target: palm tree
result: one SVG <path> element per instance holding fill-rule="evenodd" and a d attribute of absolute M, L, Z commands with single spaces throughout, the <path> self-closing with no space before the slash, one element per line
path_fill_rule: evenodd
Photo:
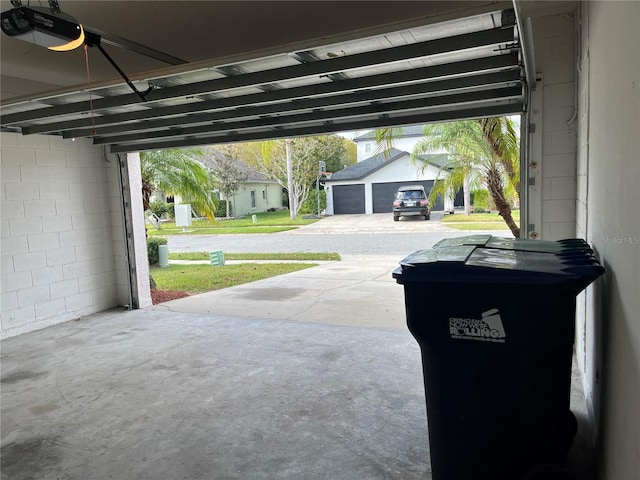
<path fill-rule="evenodd" d="M 214 215 L 216 210 L 217 200 L 213 192 L 215 185 L 214 178 L 207 168 L 194 158 L 201 155 L 200 149 L 168 149 L 162 150 L 142 152 L 140 156 L 141 162 L 143 206 L 145 211 L 149 209 L 150 197 L 156 190 L 160 190 L 169 195 L 180 195 L 187 202 L 191 204 L 194 210 L 207 217 L 212 222 L 216 221 Z"/>
<path fill-rule="evenodd" d="M 453 185 L 461 179 L 468 184 L 472 178 L 476 181 L 480 178 L 487 188 L 499 213 L 515 237 L 519 239 L 520 229 L 513 219 L 509 197 L 509 190 L 518 192 L 519 176 L 518 162 L 519 152 L 517 136 L 511 120 L 506 118 L 461 121 L 434 125 L 425 125 L 423 132 L 425 137 L 416 147 L 414 155 L 430 151 L 442 149 L 448 152 L 448 161 L 446 165 L 454 176 L 448 181 Z M 467 203 L 467 195 L 470 189 L 465 190 L 465 203 Z"/>
<path fill-rule="evenodd" d="M 453 198 L 459 190 L 463 190 L 464 215 L 470 215 L 471 203 L 471 191 L 483 187 L 482 172 L 470 159 L 447 152 L 432 157 L 440 166 L 440 170 L 429 195 L 432 203 L 437 196 Z M 432 132 L 430 128 L 425 128 L 425 136 L 415 147 L 411 155 L 412 160 L 416 161 L 424 154 L 439 149 L 438 143 L 439 137 Z"/>
<path fill-rule="evenodd" d="M 490 145 L 493 152 L 508 178 L 507 185 L 509 189 L 513 189 L 520 200 L 520 148 L 519 137 L 516 130 L 514 121 L 508 117 L 493 117 L 491 118 L 483 118 L 479 120 L 484 135 Z"/>

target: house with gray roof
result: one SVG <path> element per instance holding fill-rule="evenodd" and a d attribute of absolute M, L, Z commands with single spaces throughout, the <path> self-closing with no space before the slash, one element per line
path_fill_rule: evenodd
<path fill-rule="evenodd" d="M 220 200 L 228 200 L 231 205 L 231 211 L 233 216 L 241 216 L 268 211 L 272 209 L 278 209 L 283 207 L 284 196 L 282 187 L 276 180 L 265 177 L 264 175 L 248 166 L 243 162 L 239 160 L 234 160 L 242 174 L 240 175 L 242 179 L 237 190 L 230 198 L 226 198 L 222 192 L 214 191 Z M 210 170 L 215 171 L 216 167 L 216 159 L 211 157 L 205 157 L 201 160 Z M 224 212 L 220 212 L 220 216 L 224 216 Z"/>
<path fill-rule="evenodd" d="M 410 184 L 419 184 L 424 186 L 426 191 L 430 191 L 438 175 L 442 176 L 440 161 L 443 155 L 422 155 L 417 162 L 411 159 L 409 152 L 393 148 L 377 154 L 333 174 L 329 179 L 325 180 L 325 190 L 327 194 L 327 214 L 354 214 L 387 213 L 392 212 L 392 206 L 395 193 L 400 186 Z M 433 210 L 444 210 L 444 204 L 443 199 L 438 199 L 432 207 Z M 447 210 L 453 210 L 453 205 L 447 202 Z"/>
<path fill-rule="evenodd" d="M 391 145 L 394 148 L 411 153 L 416 145 L 423 137 L 423 124 L 419 125 L 413 125 L 395 128 L 393 138 Z M 369 158 L 380 152 L 381 149 L 376 139 L 376 131 L 372 130 L 363 134 L 359 135 L 353 139 L 357 146 L 357 161 L 359 162 Z M 389 148 L 385 144 L 382 148 Z"/>

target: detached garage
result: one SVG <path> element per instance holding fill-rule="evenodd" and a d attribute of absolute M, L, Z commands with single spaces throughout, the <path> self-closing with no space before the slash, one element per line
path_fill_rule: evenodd
<path fill-rule="evenodd" d="M 400 185 L 419 184 L 424 186 L 426 191 L 430 191 L 442 167 L 433 160 L 438 156 L 425 156 L 417 162 L 412 161 L 408 152 L 392 148 L 335 173 L 325 181 L 325 187 L 327 194 L 327 214 L 356 214 L 387 213 L 392 211 L 392 204 L 395 192 Z M 439 210 L 444 209 L 442 200 L 438 199 L 432 209 Z"/>

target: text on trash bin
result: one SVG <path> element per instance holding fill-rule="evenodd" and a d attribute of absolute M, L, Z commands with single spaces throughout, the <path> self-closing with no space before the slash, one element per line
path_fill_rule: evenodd
<path fill-rule="evenodd" d="M 506 335 L 501 317 L 497 309 L 491 309 L 481 314 L 481 319 L 453 317 L 449 318 L 449 331 L 452 339 L 459 339 L 501 343 L 505 343 Z"/>

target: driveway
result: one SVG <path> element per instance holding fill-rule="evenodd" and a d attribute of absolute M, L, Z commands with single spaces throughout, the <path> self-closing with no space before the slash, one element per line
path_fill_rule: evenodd
<path fill-rule="evenodd" d="M 416 250 L 430 248 L 441 239 L 454 236 L 465 236 L 471 233 L 451 229 L 441 224 L 442 212 L 433 212 L 430 222 L 411 217 L 394 223 L 390 214 L 331 216 L 296 230 L 273 234 L 168 236 L 170 252 L 219 250 L 230 252 L 338 252 L 343 257 L 341 262 L 331 262 L 313 268 L 234 287 L 192 296 L 154 306 L 153 310 L 166 310 L 175 312 L 209 314 L 402 330 L 406 331 L 403 289 L 392 277 L 392 272 L 403 258 Z M 505 232 L 490 232 L 497 235 Z"/>

